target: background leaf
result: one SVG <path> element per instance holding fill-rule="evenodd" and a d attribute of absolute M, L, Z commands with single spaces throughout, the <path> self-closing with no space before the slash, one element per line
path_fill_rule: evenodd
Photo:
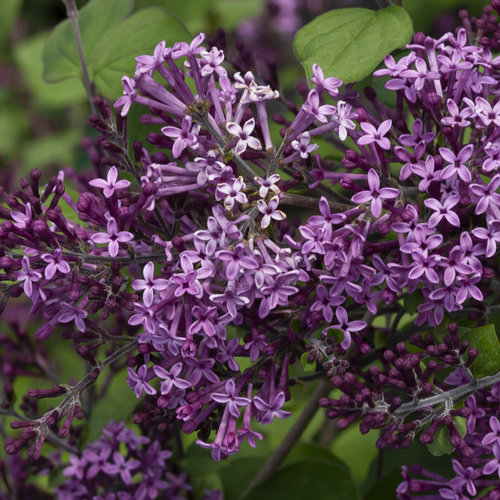
<path fill-rule="evenodd" d="M 451 454 L 454 449 L 450 441 L 449 429 L 445 425 L 441 425 L 435 434 L 433 442 L 427 445 L 426 446 L 429 452 L 433 455 L 437 457 Z M 461 417 L 454 417 L 453 420 L 456 428 L 462 437 L 466 435 L 466 419 Z"/>
<path fill-rule="evenodd" d="M 354 500 L 358 498 L 355 484 L 350 474 L 349 469 L 344 466 L 336 464 L 327 460 L 310 459 L 296 462 L 279 470 L 271 477 L 250 491 L 245 500 L 275 500 L 279 498 L 285 498 L 289 500 L 303 500 L 308 498 L 326 500 Z"/>
<path fill-rule="evenodd" d="M 361 8 L 350 8 L 333 10 L 319 16 L 299 30 L 296 34 L 294 41 L 294 50 L 297 58 L 302 65 L 309 80 L 312 74 L 311 65 L 316 62 L 323 70 L 325 76 L 334 76 L 346 82 L 358 81 L 372 72 L 382 59 L 396 48 L 402 48 L 410 41 L 412 34 L 412 22 L 405 10 L 397 6 L 394 6 L 375 11 Z"/>
<path fill-rule="evenodd" d="M 133 0 L 90 0 L 79 12 L 78 21 L 86 62 L 91 60 L 103 36 L 114 26 L 118 24 L 129 15 L 133 7 Z M 73 77 L 79 77 L 81 73 L 79 59 L 70 22 L 68 19 L 58 24 L 46 42 L 43 54 L 43 62 L 44 66 L 43 77 L 48 82 L 56 82 Z"/>
<path fill-rule="evenodd" d="M 192 37 L 182 22 L 176 17 L 163 8 L 147 8 L 136 13 L 108 32 L 102 39 L 95 53 L 95 57 L 91 61 L 89 58 L 89 64 L 93 71 L 95 82 L 101 93 L 110 98 L 116 98 L 122 93 L 121 78 L 125 75 L 133 75 L 135 68 L 135 57 L 145 54 L 152 54 L 156 45 L 163 40 L 170 46 L 179 41 L 190 41 Z"/>
<path fill-rule="evenodd" d="M 83 86 L 80 82 L 74 81 L 63 81 L 50 84 L 43 80 L 42 75 L 43 68 L 42 63 L 42 54 L 44 45 L 48 38 L 47 33 L 40 33 L 24 40 L 18 43 L 14 50 L 14 58 L 23 75 L 25 81 L 29 88 L 32 98 L 32 103 L 41 108 L 58 108 L 66 106 L 74 102 L 82 102 L 86 97 L 85 91 Z"/>
<path fill-rule="evenodd" d="M 494 324 L 490 324 L 484 326 L 472 329 L 461 336 L 461 340 L 467 340 L 470 344 L 470 346 L 478 350 L 478 356 L 474 361 L 471 370 L 475 377 L 479 378 L 496 373 L 500 370 L 500 345 Z"/>
<path fill-rule="evenodd" d="M 135 396 L 134 392 L 129 389 L 125 381 L 127 374 L 127 369 L 122 369 L 114 375 L 104 397 L 97 401 L 92 412 L 89 423 L 88 441 L 92 442 L 98 439 L 101 434 L 103 427 L 113 420 L 116 422 L 125 421 L 126 423 L 139 401 Z"/>

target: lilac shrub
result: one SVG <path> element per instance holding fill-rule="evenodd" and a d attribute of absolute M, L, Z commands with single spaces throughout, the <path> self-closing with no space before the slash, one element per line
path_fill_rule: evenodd
<path fill-rule="evenodd" d="M 141 403 L 132 418 L 145 432 L 141 437 L 120 425 L 108 424 L 100 440 L 73 454 L 63 474 L 70 479 L 56 490 L 61 498 L 155 498 L 159 494 L 171 499 L 190 488 L 181 475 L 168 476 L 163 464 L 171 455 L 152 436 L 175 421 L 184 433 L 197 433 L 196 443 L 218 461 L 236 453 L 245 440 L 254 448 L 263 437 L 255 428 L 292 415 L 284 406 L 290 399 L 297 359 L 314 364 L 316 378 L 327 376 L 343 395 L 319 400 L 339 429 L 359 421 L 361 433 L 380 429 L 377 447 L 407 448 L 416 437 L 429 446 L 444 428 L 448 432 L 456 475 L 446 487 L 446 480 L 420 468 L 418 480 L 405 469 L 399 497 L 433 488 L 441 498 L 495 497 L 500 475 L 496 393 L 500 382 L 499 363 L 487 366 L 476 339 L 491 331 L 497 297 L 497 246 L 500 242 L 499 105 L 500 60 L 490 49 L 498 47 L 498 22 L 490 6 L 474 24 L 464 15 L 464 27 L 435 40 L 418 32 L 399 61 L 388 55 L 373 76 L 385 78 L 385 89 L 395 94 L 396 107 L 388 107 L 370 86 L 361 94 L 313 64 L 311 86 L 299 107 L 269 85 L 260 84 L 251 71 L 233 73 L 221 48 L 204 46 L 205 34 L 169 47 L 161 41 L 151 55 L 138 56 L 134 77 L 123 76 L 123 95 L 115 102 L 116 118 L 103 98 L 93 100 L 98 112 L 88 120 L 101 136 L 86 143 L 98 177 L 66 169 L 44 183 L 37 169 L 12 194 L 1 189 L 0 261 L 3 297 L 26 296 L 31 302 L 31 313 L 44 320 L 35 333 L 36 343 L 48 339 L 60 327 L 90 369 L 76 385 L 59 384 L 49 391 L 31 391 L 31 399 L 64 396 L 61 402 L 40 415 L 15 416 L 8 396 L 3 409 L 18 418 L 10 425 L 23 431 L 6 446 L 10 454 L 29 446 L 29 456 L 39 458 L 44 441 L 57 433 L 75 447 L 81 446 L 71 422 L 83 416 L 81 395 L 112 363 L 127 358 L 127 384 Z M 132 108 L 142 109 L 141 122 L 151 128 L 147 145 L 127 141 L 127 116 Z M 64 188 L 70 185 L 80 193 L 76 203 Z M 331 159 L 331 142 L 342 160 Z"/>

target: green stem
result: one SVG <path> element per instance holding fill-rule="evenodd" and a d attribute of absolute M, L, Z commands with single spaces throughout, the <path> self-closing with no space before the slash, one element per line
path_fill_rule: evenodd
<path fill-rule="evenodd" d="M 67 15 L 71 23 L 73 33 L 79 57 L 82 74 L 82 81 L 84 86 L 90 103 L 91 109 L 93 114 L 96 114 L 95 106 L 93 101 L 95 96 L 93 90 L 93 86 L 91 81 L 89 75 L 85 59 L 83 46 L 81 38 L 78 20 L 78 10 L 75 3 L 75 0 L 62 0 L 66 8 Z"/>

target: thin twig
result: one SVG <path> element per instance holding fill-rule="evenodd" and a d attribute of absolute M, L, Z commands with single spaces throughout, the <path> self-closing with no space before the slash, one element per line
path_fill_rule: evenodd
<path fill-rule="evenodd" d="M 78 20 L 78 10 L 75 3 L 75 0 L 62 0 L 66 8 L 67 15 L 71 23 L 73 33 L 79 57 L 82 74 L 82 81 L 86 91 L 91 107 L 92 113 L 96 113 L 95 105 L 93 101 L 95 96 L 93 90 L 93 86 L 90 79 L 85 59 L 83 46 L 81 38 Z"/>
<path fill-rule="evenodd" d="M 47 436 L 47 441 L 56 446 L 76 455 L 79 455 L 79 450 L 71 446 L 71 445 L 61 438 L 51 430 L 49 428 Z M 16 411 L 12 409 L 6 409 L 0 408 L 0 415 L 10 416 L 22 421 L 30 421 L 30 419 L 24 416 Z"/>
<path fill-rule="evenodd" d="M 286 192 L 280 200 L 281 205 L 287 205 L 298 206 L 306 208 L 310 208 L 318 210 L 319 202 L 320 200 L 316 198 Z M 331 209 L 341 211 L 346 211 L 354 208 L 353 206 L 328 200 L 327 202 Z"/>

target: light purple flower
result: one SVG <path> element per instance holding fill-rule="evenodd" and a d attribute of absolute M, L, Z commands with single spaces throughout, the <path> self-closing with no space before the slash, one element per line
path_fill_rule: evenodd
<path fill-rule="evenodd" d="M 24 213 L 17 210 L 12 210 L 11 216 L 14 221 L 14 226 L 20 229 L 26 229 L 30 227 L 32 223 L 32 211 L 31 204 L 29 201 L 25 206 Z"/>
<path fill-rule="evenodd" d="M 49 280 L 55 275 L 58 270 L 62 274 L 66 274 L 70 272 L 70 267 L 67 261 L 65 261 L 62 254 L 62 250 L 60 248 L 56 248 L 52 254 L 42 254 L 42 258 L 44 261 L 49 263 L 45 269 L 45 278 Z"/>
<path fill-rule="evenodd" d="M 135 60 L 138 64 L 136 66 L 136 73 L 143 74 L 141 73 L 146 73 L 152 76 L 153 71 L 157 69 L 165 60 L 165 54 L 166 42 L 162 40 L 155 48 L 152 56 L 148 55 L 144 55 L 136 57 Z"/>
<path fill-rule="evenodd" d="M 381 148 L 385 150 L 390 150 L 390 141 L 385 136 L 390 129 L 392 125 L 392 120 L 384 120 L 377 129 L 370 122 L 361 122 L 360 126 L 364 133 L 365 131 L 365 135 L 361 136 L 357 141 L 358 145 L 367 145 L 375 143 Z"/>
<path fill-rule="evenodd" d="M 500 479 L 500 446 L 497 442 L 493 446 L 494 459 L 485 464 L 483 470 L 483 474 L 488 475 L 497 472 Z"/>
<path fill-rule="evenodd" d="M 500 185 L 500 174 L 496 174 L 487 185 L 474 183 L 470 185 L 470 189 L 478 198 L 475 213 L 477 214 L 481 214 L 487 211 L 490 206 L 500 207 L 500 195 L 496 192 Z"/>
<path fill-rule="evenodd" d="M 333 122 L 338 124 L 338 130 L 337 132 L 339 137 L 342 141 L 346 141 L 348 130 L 355 130 L 355 123 L 349 118 L 352 106 L 343 101 L 338 101 L 337 103 L 336 112 L 332 118 Z"/>
<path fill-rule="evenodd" d="M 259 210 L 264 216 L 262 217 L 261 226 L 264 229 L 268 227 L 272 219 L 278 220 L 278 221 L 286 219 L 286 215 L 282 210 L 278 210 L 279 200 L 278 196 L 274 196 L 267 204 L 264 200 L 259 200 L 257 205 Z"/>
<path fill-rule="evenodd" d="M 320 148 L 317 144 L 310 144 L 310 134 L 306 131 L 299 136 L 297 140 L 293 140 L 291 143 L 292 148 L 297 151 L 302 159 L 306 159 L 310 156 L 308 155 Z"/>
<path fill-rule="evenodd" d="M 449 164 L 441 171 L 440 178 L 443 180 L 451 177 L 454 178 L 457 174 L 465 183 L 470 183 L 472 179 L 470 171 L 467 163 L 471 158 L 474 148 L 473 144 L 469 144 L 462 149 L 456 156 L 454 152 L 447 148 L 439 148 L 440 156 Z"/>
<path fill-rule="evenodd" d="M 380 217 L 382 210 L 382 200 L 385 200 L 397 198 L 400 194 L 398 189 L 392 188 L 384 188 L 380 189 L 380 179 L 377 173 L 373 168 L 368 173 L 368 180 L 369 190 L 359 192 L 351 197 L 352 202 L 360 204 L 363 203 L 371 202 L 371 211 L 374 217 Z"/>
<path fill-rule="evenodd" d="M 73 306 L 63 301 L 60 303 L 61 307 L 61 310 L 57 318 L 59 323 L 67 323 L 73 321 L 75 322 L 75 325 L 80 332 L 85 332 L 86 328 L 84 319 L 88 317 L 88 312 L 82 309 Z"/>
<path fill-rule="evenodd" d="M 115 109 L 121 109 L 120 114 L 124 118 L 128 113 L 130 108 L 137 96 L 136 84 L 135 80 L 127 76 L 123 76 L 121 80 L 123 88 L 123 96 L 118 99 L 114 104 Z"/>
<path fill-rule="evenodd" d="M 254 406 L 260 411 L 265 413 L 261 418 L 261 423 L 264 425 L 269 425 L 274 419 L 276 417 L 280 419 L 284 419 L 291 416 L 291 412 L 285 411 L 281 409 L 285 402 L 285 395 L 283 391 L 280 391 L 273 399 L 270 395 L 268 402 L 258 396 L 255 397 L 253 401 Z"/>
<path fill-rule="evenodd" d="M 330 97 L 335 98 L 338 94 L 338 88 L 342 85 L 342 81 L 334 77 L 329 77 L 325 78 L 322 70 L 315 62 L 312 66 L 312 71 L 311 82 L 316 85 L 316 89 L 320 94 L 323 90 L 328 93 Z"/>
<path fill-rule="evenodd" d="M 131 483 L 132 476 L 131 471 L 135 470 L 140 466 L 140 462 L 137 460 L 130 460 L 126 461 L 122 454 L 118 451 L 113 453 L 113 457 L 114 463 L 107 463 L 103 469 L 107 474 L 112 475 L 117 475 L 119 474 L 123 482 L 128 485 Z"/>
<path fill-rule="evenodd" d="M 128 372 L 127 382 L 130 388 L 133 389 L 137 398 L 141 397 L 143 390 L 146 394 L 155 395 L 157 390 L 148 383 L 148 374 L 148 368 L 145 363 L 138 368 L 136 373 L 130 366 L 127 370 Z"/>
<path fill-rule="evenodd" d="M 349 322 L 349 320 L 346 309 L 340 305 L 336 310 L 336 317 L 339 324 L 332 325 L 323 331 L 324 334 L 326 332 L 330 329 L 336 329 L 341 330 L 344 334 L 344 338 L 340 344 L 343 349 L 348 349 L 351 343 L 351 339 L 352 333 L 360 331 L 367 327 L 367 323 L 363 321 L 357 320 Z"/>
<path fill-rule="evenodd" d="M 226 128 L 229 133 L 238 138 L 238 141 L 235 147 L 235 154 L 240 155 L 249 147 L 255 150 L 259 150 L 263 148 L 262 147 L 259 140 L 251 135 L 255 127 L 255 122 L 254 118 L 251 118 L 244 123 L 243 127 L 233 122 L 229 122 L 226 124 Z"/>
<path fill-rule="evenodd" d="M 33 294 L 33 283 L 39 282 L 42 277 L 42 274 L 35 270 L 31 269 L 30 258 L 25 255 L 22 259 L 22 263 L 21 263 L 23 271 L 17 271 L 17 279 L 24 282 L 23 289 L 26 296 L 31 298 Z"/>
<path fill-rule="evenodd" d="M 211 75 L 215 72 L 219 77 L 223 78 L 227 78 L 227 72 L 221 65 L 224 60 L 224 52 L 220 50 L 213 46 L 210 51 L 202 50 L 200 53 L 201 58 L 200 62 L 201 66 L 201 75 L 206 77 Z"/>
<path fill-rule="evenodd" d="M 157 377 L 163 379 L 160 389 L 162 395 L 166 395 L 170 393 L 174 385 L 175 386 L 180 389 L 186 389 L 192 386 L 190 382 L 179 377 L 180 374 L 183 368 L 183 364 L 180 361 L 171 367 L 170 370 L 166 370 L 162 367 L 158 365 L 153 366 L 153 370 Z"/>
<path fill-rule="evenodd" d="M 154 278 L 154 262 L 148 262 L 144 267 L 143 272 L 144 280 L 140 279 L 137 279 L 132 282 L 132 288 L 137 291 L 144 290 L 143 299 L 144 305 L 148 307 L 153 304 L 154 294 L 155 291 L 162 291 L 166 289 L 169 284 L 168 280 L 161 278 Z"/>
<path fill-rule="evenodd" d="M 191 116 L 187 115 L 183 117 L 180 128 L 172 126 L 166 126 L 161 129 L 162 133 L 168 137 L 175 138 L 175 140 L 172 149 L 173 158 L 179 158 L 185 148 L 189 147 L 193 150 L 197 150 L 199 145 L 198 140 L 198 134 L 201 128 L 200 124 L 193 124 Z"/>
<path fill-rule="evenodd" d="M 108 251 L 111 257 L 116 257 L 118 253 L 119 249 L 119 243 L 126 243 L 134 239 L 134 237 L 132 233 L 126 231 L 122 231 L 118 232 L 116 221 L 113 217 L 109 217 L 107 224 L 107 233 L 97 233 L 93 234 L 90 238 L 94 243 L 101 244 L 108 244 Z"/>
<path fill-rule="evenodd" d="M 259 196 L 262 198 L 266 198 L 270 190 L 275 196 L 279 194 L 280 190 L 277 184 L 279 182 L 280 178 L 279 174 L 274 174 L 266 178 L 256 177 L 255 179 L 260 186 L 259 191 Z"/>
<path fill-rule="evenodd" d="M 496 444 L 500 446 L 500 422 L 496 416 L 491 416 L 489 420 L 489 424 L 491 432 L 485 435 L 481 442 L 483 445 Z"/>
<path fill-rule="evenodd" d="M 424 205 L 435 212 L 429 217 L 428 225 L 431 229 L 437 226 L 443 218 L 453 226 L 460 227 L 460 220 L 457 214 L 451 209 L 459 203 L 459 196 L 451 195 L 443 203 L 433 198 L 431 198 L 424 200 Z"/>
<path fill-rule="evenodd" d="M 241 397 L 237 395 L 234 381 L 231 377 L 225 384 L 225 393 L 212 393 L 210 398 L 219 403 L 223 403 L 227 405 L 229 412 L 233 417 L 238 418 L 240 415 L 240 411 L 237 406 L 247 406 L 252 401 L 246 397 Z"/>
<path fill-rule="evenodd" d="M 94 179 L 89 182 L 89 185 L 96 187 L 103 190 L 103 193 L 106 198 L 110 198 L 114 194 L 116 190 L 124 189 L 130 186 L 130 182 L 124 179 L 117 181 L 118 176 L 118 172 L 116 166 L 112 166 L 109 170 L 107 174 L 107 180 L 99 179 L 101 178 Z"/>
<path fill-rule="evenodd" d="M 311 115 L 321 123 L 327 123 L 327 116 L 333 115 L 336 110 L 335 106 L 331 105 L 320 105 L 319 95 L 315 89 L 312 89 L 309 93 L 305 103 L 302 108 L 305 112 Z"/>
<path fill-rule="evenodd" d="M 235 203 L 239 203 L 244 204 L 248 202 L 247 196 L 243 191 L 246 187 L 246 186 L 241 175 L 231 183 L 219 183 L 217 186 L 215 195 L 217 201 L 224 199 L 224 206 L 226 210 L 230 210 L 234 207 Z"/>

